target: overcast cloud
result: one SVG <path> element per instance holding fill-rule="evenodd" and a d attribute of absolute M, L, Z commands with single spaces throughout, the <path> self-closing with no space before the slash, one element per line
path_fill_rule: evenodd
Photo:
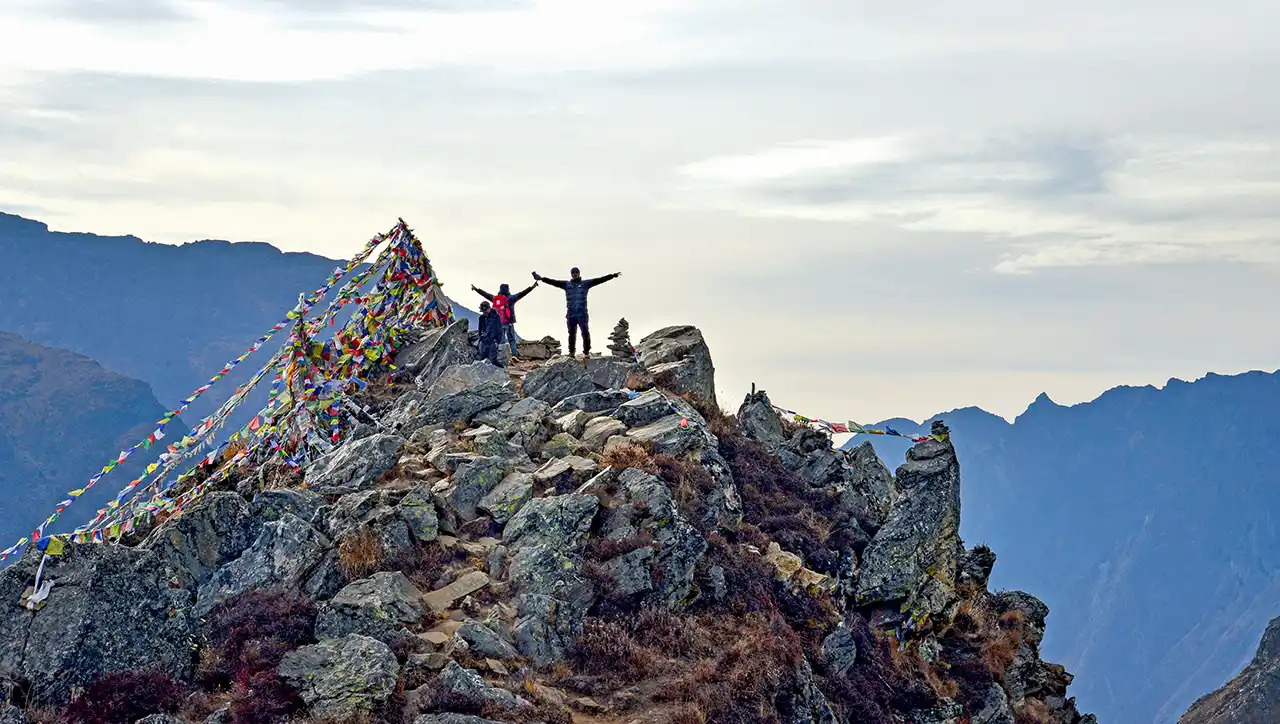
<path fill-rule="evenodd" d="M 1116 384 L 1142 384 L 1280 366 L 1280 340 L 1272 320 L 1280 274 L 1280 104 L 1270 89 L 1280 83 L 1279 5 L 1262 1 L 1030 3 L 999 0 L 947 3 L 726 0 L 427 0 L 0 0 L 0 209 L 35 217 L 58 229 L 131 234 L 169 243 L 209 237 L 269 241 L 283 248 L 346 256 L 401 215 L 419 230 L 452 293 L 468 303 L 467 286 L 526 281 L 529 273 L 625 272 L 591 299 L 597 336 L 624 315 L 638 332 L 687 321 L 702 327 L 715 353 L 723 404 L 735 406 L 753 380 L 784 405 L 838 420 L 924 415 L 972 403 L 1011 417 L 1043 390 L 1060 403 L 1081 402 Z M 544 288 L 522 306 L 522 335 L 563 334 L 563 300 Z"/>

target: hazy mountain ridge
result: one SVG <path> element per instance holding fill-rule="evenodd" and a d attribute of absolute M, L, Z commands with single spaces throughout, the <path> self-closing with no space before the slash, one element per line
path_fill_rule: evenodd
<path fill-rule="evenodd" d="M 11 334 L 0 333 L 0 466 L 0 489 L 3 493 L 0 520 L 0 550 L 28 534 L 53 511 L 69 490 L 83 487 L 88 479 L 125 448 L 150 433 L 165 410 L 145 383 L 106 371 L 91 359 L 67 351 L 36 344 Z M 54 530 L 65 530 L 86 521 L 155 456 L 142 451 L 75 502 Z M 179 423 L 169 430 L 179 438 L 187 428 Z"/>
<path fill-rule="evenodd" d="M 950 425 L 970 483 L 965 489 L 965 538 L 985 542 L 1003 551 L 992 584 L 1037 590 L 1055 613 L 1045 648 L 1077 673 L 1080 702 L 1104 720 L 1171 723 L 1198 697 L 1219 686 L 1243 667 L 1268 620 L 1280 609 L 1280 585 L 1272 579 L 1280 561 L 1280 534 L 1268 516 L 1278 499 L 1271 443 L 1279 439 L 1280 373 L 1254 372 L 1228 376 L 1212 374 L 1194 382 L 1172 380 L 1164 387 L 1116 387 L 1091 402 L 1065 407 L 1042 395 L 1011 423 L 972 407 L 934 416 Z M 898 456 L 906 446 L 899 439 L 868 436 L 883 457 Z M 921 430 L 911 421 L 890 421 L 903 432 Z"/>

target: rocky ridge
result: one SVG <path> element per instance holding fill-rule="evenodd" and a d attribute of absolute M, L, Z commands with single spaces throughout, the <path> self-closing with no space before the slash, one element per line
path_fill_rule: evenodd
<path fill-rule="evenodd" d="M 1280 617 L 1270 622 L 1254 657 L 1242 672 L 1220 689 L 1198 700 L 1180 720 L 1178 724 L 1265 724 L 1280 720 Z"/>
<path fill-rule="evenodd" d="M 722 722 L 974 724 L 1090 724 L 1067 695 L 1071 674 L 1038 658 L 1048 608 L 1028 593 L 986 591 L 995 554 L 959 540 L 959 466 L 949 440 L 916 444 L 894 475 L 867 445 L 845 452 L 820 433 L 782 422 L 763 392 L 749 395 L 733 417 L 714 405 L 714 365 L 701 333 L 689 326 L 662 329 L 637 343 L 635 358 L 565 359 L 503 371 L 476 360 L 461 324 L 424 334 L 401 353 L 393 381 L 370 386 L 362 401 L 378 420 L 346 431 L 342 445 L 298 474 L 269 462 L 230 479 L 177 515 L 114 546 L 76 545 L 44 565 L 54 585 L 44 609 L 29 613 L 17 603 L 42 562 L 35 552 L 0 574 L 0 696 L 0 722 L 227 722 L 237 724 L 298 721 L 481 724 L 485 722 Z"/>

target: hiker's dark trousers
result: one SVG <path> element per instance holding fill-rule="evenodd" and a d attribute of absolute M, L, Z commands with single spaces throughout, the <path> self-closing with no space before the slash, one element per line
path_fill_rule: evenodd
<path fill-rule="evenodd" d="M 568 346 L 569 356 L 574 357 L 576 350 L 576 345 L 577 333 L 580 329 L 582 338 L 584 356 L 589 356 L 590 348 L 590 344 L 589 321 L 588 316 L 584 315 L 579 317 L 571 316 L 567 317 L 568 337 Z"/>
<path fill-rule="evenodd" d="M 487 361 L 496 366 L 501 367 L 503 366 L 498 353 L 498 342 L 481 342 L 479 345 L 479 355 L 481 359 Z"/>

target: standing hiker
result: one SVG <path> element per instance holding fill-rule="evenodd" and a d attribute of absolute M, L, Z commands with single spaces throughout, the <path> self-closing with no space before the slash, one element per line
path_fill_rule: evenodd
<path fill-rule="evenodd" d="M 502 333 L 502 324 L 497 313 L 489 302 L 481 302 L 480 309 L 478 351 L 481 359 L 489 362 L 499 367 L 503 366 L 497 352 Z"/>
<path fill-rule="evenodd" d="M 511 361 L 518 361 L 517 337 L 513 327 L 516 321 L 515 304 L 537 287 L 536 283 L 517 294 L 512 295 L 508 284 L 501 284 L 498 295 L 492 295 L 473 285 L 471 289 L 491 302 L 503 325 L 502 333 L 499 339 L 499 345 L 504 341 L 509 345 Z"/>
<path fill-rule="evenodd" d="M 582 280 L 579 268 L 575 267 L 571 270 L 571 279 L 567 281 L 546 278 L 533 271 L 533 278 L 564 290 L 566 295 L 567 311 L 566 318 L 569 336 L 568 341 L 569 355 L 572 359 L 575 355 L 577 330 L 581 330 L 583 342 L 584 361 L 590 354 L 590 339 L 587 300 L 588 291 L 593 287 L 621 276 L 620 272 L 592 279 Z"/>

